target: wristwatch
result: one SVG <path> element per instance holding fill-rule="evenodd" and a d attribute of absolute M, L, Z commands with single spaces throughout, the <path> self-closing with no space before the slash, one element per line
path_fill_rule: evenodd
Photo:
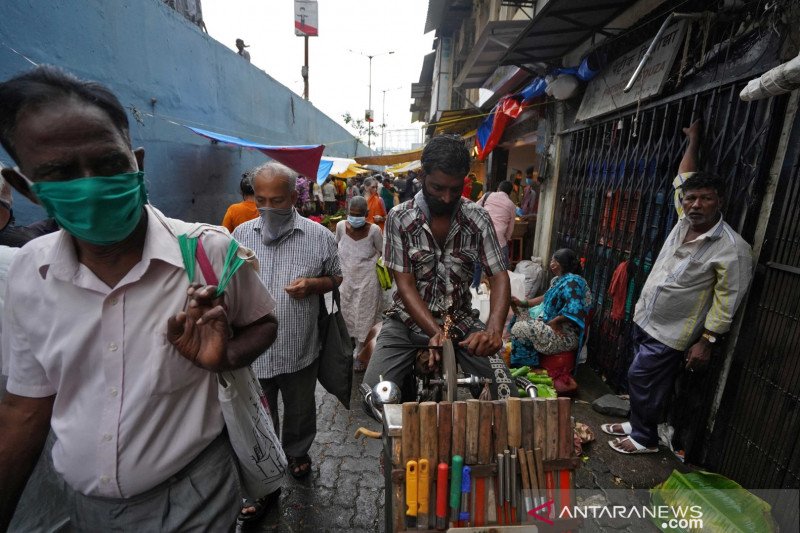
<path fill-rule="evenodd" d="M 702 333 L 702 337 L 706 339 L 710 344 L 715 344 L 718 342 L 718 338 L 714 335 L 710 333 L 706 332 Z"/>

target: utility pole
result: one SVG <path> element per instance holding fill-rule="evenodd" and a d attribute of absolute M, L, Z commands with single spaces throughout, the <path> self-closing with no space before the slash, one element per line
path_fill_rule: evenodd
<path fill-rule="evenodd" d="M 368 55 L 369 63 L 369 80 L 368 85 L 369 89 L 368 106 L 368 110 L 369 116 L 367 121 L 368 133 L 368 147 L 371 151 L 371 138 L 373 117 L 372 116 L 372 106 L 371 102 L 372 92 L 372 60 L 375 55 Z"/>
<path fill-rule="evenodd" d="M 304 66 L 302 72 L 302 76 L 304 80 L 304 94 L 303 96 L 305 100 L 309 100 L 309 36 L 305 34 L 304 39 L 304 45 L 305 49 L 304 56 Z"/>
<path fill-rule="evenodd" d="M 385 150 L 385 128 L 386 124 L 385 117 L 385 101 L 386 93 L 390 91 L 395 90 L 402 88 L 402 86 L 389 89 L 385 89 L 381 91 L 383 93 L 382 104 L 382 115 L 381 130 L 382 128 L 381 137 L 382 142 L 381 147 L 381 155 L 383 155 Z"/>
<path fill-rule="evenodd" d="M 369 61 L 369 67 L 368 76 L 369 74 L 368 88 L 369 92 L 368 97 L 368 108 L 365 114 L 365 121 L 367 122 L 368 132 L 368 142 L 367 146 L 371 149 L 372 124 L 374 120 L 372 108 L 372 62 L 373 58 L 385 55 L 391 55 L 395 53 L 395 51 L 389 51 L 378 54 L 366 54 L 351 49 L 347 50 L 352 53 L 356 53 L 367 57 Z"/>
<path fill-rule="evenodd" d="M 318 36 L 318 13 L 317 0 L 294 0 L 295 6 L 295 16 L 294 20 L 295 36 L 304 36 L 304 63 L 301 69 L 301 74 L 304 84 L 303 97 L 307 102 L 309 98 L 309 36 Z"/>

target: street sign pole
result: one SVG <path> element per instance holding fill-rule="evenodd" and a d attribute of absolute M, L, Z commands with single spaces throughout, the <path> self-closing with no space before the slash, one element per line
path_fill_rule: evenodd
<path fill-rule="evenodd" d="M 303 76 L 304 80 L 304 99 L 309 101 L 309 36 L 305 34 L 304 39 L 305 52 L 304 57 L 305 60 Z"/>

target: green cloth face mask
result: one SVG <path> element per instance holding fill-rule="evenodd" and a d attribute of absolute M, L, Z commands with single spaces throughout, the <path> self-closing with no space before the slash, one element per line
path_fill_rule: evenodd
<path fill-rule="evenodd" d="M 142 216 L 142 208 L 147 202 L 147 195 L 143 178 L 145 172 L 137 171 L 113 176 L 80 178 L 66 181 L 40 182 L 32 183 L 31 188 L 49 215 L 66 231 L 77 238 L 95 245 L 108 245 L 122 241 L 134 231 Z"/>

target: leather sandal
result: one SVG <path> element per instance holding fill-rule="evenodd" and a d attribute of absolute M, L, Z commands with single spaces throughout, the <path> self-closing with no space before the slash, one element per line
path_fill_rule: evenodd
<path fill-rule="evenodd" d="M 247 523 L 253 523 L 261 520 L 264 516 L 278 501 L 281 492 L 281 488 L 278 489 L 267 495 L 254 501 L 245 498 L 242 503 L 242 509 L 237 517 L 237 521 L 242 524 Z M 243 509 L 251 507 L 256 510 L 246 514 Z"/>
<path fill-rule="evenodd" d="M 307 454 L 301 457 L 287 457 L 288 465 L 291 475 L 296 479 L 300 479 L 304 478 L 310 474 L 312 462 L 309 456 Z"/>

